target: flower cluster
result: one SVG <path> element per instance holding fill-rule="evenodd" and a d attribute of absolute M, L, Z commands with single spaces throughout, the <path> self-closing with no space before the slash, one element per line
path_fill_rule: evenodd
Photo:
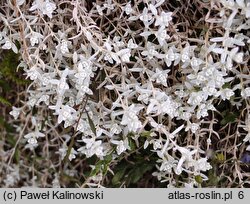
<path fill-rule="evenodd" d="M 206 151 L 212 148 L 211 139 L 222 139 L 213 127 L 215 114 L 219 112 L 218 108 L 221 104 L 246 110 L 242 114 L 249 118 L 249 71 L 248 66 L 250 40 L 249 36 L 250 14 L 250 3 L 245 0 L 227 0 L 211 1 L 211 4 L 206 1 L 194 1 L 198 8 L 203 5 L 207 9 L 197 9 L 207 12 L 201 20 L 192 25 L 184 18 L 170 1 L 154 0 L 125 1 L 125 3 L 109 0 L 93 2 L 87 7 L 87 1 L 31 0 L 33 1 L 7 1 L 8 9 L 5 14 L 0 10 L 0 47 L 4 50 L 10 50 L 21 55 L 19 68 L 31 82 L 26 91 L 26 100 L 13 108 L 10 113 L 16 121 L 25 115 L 29 115 L 24 124 L 20 125 L 23 129 L 20 141 L 26 144 L 24 148 L 34 152 L 46 140 L 46 156 L 51 148 L 60 155 L 60 161 L 75 160 L 94 157 L 104 160 L 107 156 L 111 156 L 114 163 L 120 158 L 132 152 L 133 148 L 149 150 L 158 157 L 156 164 L 158 171 L 153 173 L 159 180 L 166 181 L 169 186 L 175 185 L 173 174 L 180 175 L 185 171 L 189 176 L 183 185 L 197 186 L 197 175 L 205 181 L 209 179 L 205 173 L 212 168 Z M 249 121 L 244 124 L 238 124 L 236 133 L 248 131 L 243 141 L 249 146 Z M 198 27 L 197 32 L 192 30 L 192 26 Z M 184 2 L 181 9 L 186 10 Z M 8 177 L 6 183 L 12 183 Z"/>

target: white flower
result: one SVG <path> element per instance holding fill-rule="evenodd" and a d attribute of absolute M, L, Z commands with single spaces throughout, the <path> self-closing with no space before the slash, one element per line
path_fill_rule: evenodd
<path fill-rule="evenodd" d="M 189 162 L 193 161 L 193 157 L 192 159 L 193 155 L 198 151 L 196 150 L 189 151 L 191 150 L 188 149 L 183 147 L 179 147 L 179 146 L 175 148 L 182 154 L 182 155 L 179 161 L 175 171 L 177 175 L 180 175 L 183 170 L 182 166 L 184 163 L 185 162 Z"/>
<path fill-rule="evenodd" d="M 2 41 L 5 42 L 3 46 L 2 45 L 2 49 L 9 49 L 7 50 L 12 49 L 13 52 L 18 53 L 18 50 L 16 46 L 10 39 L 6 38 Z"/>
<path fill-rule="evenodd" d="M 29 138 L 28 140 L 28 144 L 29 142 L 32 146 L 33 145 L 37 144 L 37 139 L 35 138 Z"/>
<path fill-rule="evenodd" d="M 199 72 L 197 76 L 197 80 L 196 78 L 197 82 L 195 83 L 198 85 L 206 81 L 207 79 L 203 74 L 202 72 Z"/>
<path fill-rule="evenodd" d="M 183 89 L 179 89 L 181 90 L 175 91 L 175 93 L 176 95 L 181 98 L 188 96 L 188 95 Z"/>
<path fill-rule="evenodd" d="M 132 10 L 131 4 L 129 1 L 124 8 L 123 8 L 126 14 L 128 15 L 132 13 L 133 13 L 133 8 Z"/>
<path fill-rule="evenodd" d="M 208 116 L 208 109 L 205 104 L 201 104 L 198 106 L 197 117 L 199 120 L 201 117 L 205 117 Z"/>
<path fill-rule="evenodd" d="M 165 59 L 165 61 L 168 67 L 170 67 L 170 65 L 171 65 L 173 61 L 177 60 L 179 56 L 178 57 L 179 54 L 174 52 L 174 48 L 172 47 L 170 47 L 167 52 L 164 59 Z"/>
<path fill-rule="evenodd" d="M 245 12 L 246 18 L 250 18 L 250 3 L 247 3 L 247 6 L 243 8 L 244 12 Z"/>
<path fill-rule="evenodd" d="M 210 170 L 212 167 L 207 161 L 207 158 L 202 158 L 198 160 L 193 162 L 194 163 L 193 167 L 194 165 L 194 170 L 195 172 L 204 171 Z"/>
<path fill-rule="evenodd" d="M 229 70 L 232 69 L 233 63 L 232 65 L 232 61 L 235 61 L 237 63 L 242 63 L 243 61 L 243 53 L 238 53 L 239 47 L 235 47 L 237 48 L 233 48 L 229 53 L 228 51 L 228 54 L 226 62 L 226 66 Z"/>
<path fill-rule="evenodd" d="M 217 92 L 216 88 L 213 86 L 207 86 L 205 87 L 201 90 L 205 93 L 204 94 L 209 96 L 214 95 L 214 96 L 218 95 Z"/>
<path fill-rule="evenodd" d="M 213 78 L 214 76 L 213 80 L 215 81 L 215 85 L 218 87 L 222 87 L 225 83 L 225 81 L 223 77 L 220 73 L 216 72 L 214 72 Z"/>
<path fill-rule="evenodd" d="M 60 45 L 60 49 L 63 55 L 64 54 L 69 52 L 68 46 L 68 42 L 66 40 L 62 40 L 61 44 Z"/>
<path fill-rule="evenodd" d="M 172 169 L 176 167 L 176 159 L 175 161 L 172 157 L 168 159 L 165 159 L 163 160 L 159 170 L 165 172 L 170 173 L 168 174 L 172 173 Z"/>
<path fill-rule="evenodd" d="M 62 106 L 58 111 L 57 109 L 58 119 L 58 124 L 59 124 L 63 121 L 70 120 L 68 121 L 73 121 L 71 120 L 75 119 L 76 110 L 73 108 L 67 105 L 62 105 Z"/>
<path fill-rule="evenodd" d="M 214 72 L 215 72 L 215 68 L 211 66 L 208 66 L 207 68 L 203 70 L 204 74 L 206 77 L 213 76 Z"/>
<path fill-rule="evenodd" d="M 241 96 L 245 99 L 248 97 L 250 97 L 250 87 L 248 87 L 246 88 L 241 90 Z"/>
<path fill-rule="evenodd" d="M 250 1 L 248 4 L 247 0 L 246 0 L 246 4 L 244 1 L 245 0 L 236 0 L 237 3 L 242 11 L 242 14 L 243 12 L 246 16 L 246 18 L 250 18 Z"/>
<path fill-rule="evenodd" d="M 143 13 L 140 15 L 139 19 L 144 23 L 146 27 L 150 25 L 154 20 L 154 19 L 151 13 L 148 13 L 148 9 L 146 7 L 143 9 Z"/>
<path fill-rule="evenodd" d="M 34 80 L 38 79 L 41 75 L 37 66 L 34 66 L 32 67 L 28 70 L 26 71 L 27 75 L 27 78 L 29 78 L 34 81 Z"/>
<path fill-rule="evenodd" d="M 85 139 L 87 138 L 82 137 L 82 140 L 85 144 L 86 142 L 86 148 L 89 149 L 91 148 L 96 141 L 95 142 L 95 138 Z"/>
<path fill-rule="evenodd" d="M 172 21 L 172 12 L 167 12 L 167 13 L 163 11 L 162 11 L 160 15 L 161 16 L 156 16 L 155 26 L 158 26 L 163 27 L 161 26 L 167 27 L 169 26 L 169 22 Z"/>
<path fill-rule="evenodd" d="M 195 106 L 199 105 L 203 100 L 204 96 L 204 93 L 200 91 L 201 92 L 193 92 L 191 93 L 189 98 L 188 101 L 189 104 Z"/>
<path fill-rule="evenodd" d="M 153 148 L 154 150 L 161 149 L 163 147 L 162 142 L 161 140 L 153 140 Z"/>
<path fill-rule="evenodd" d="M 207 145 L 211 145 L 211 139 L 209 138 L 205 141 L 207 141 Z"/>
<path fill-rule="evenodd" d="M 117 145 L 116 150 L 118 155 L 119 155 L 128 149 L 130 149 L 128 143 L 128 139 L 123 140 L 125 141 L 119 140 L 121 141 L 111 140 L 111 144 L 112 143 Z"/>
<path fill-rule="evenodd" d="M 92 64 L 90 60 L 86 59 L 81 59 L 80 63 L 78 67 L 78 70 L 79 72 L 84 70 L 90 74 L 92 71 Z M 83 66 L 80 66 L 81 65 Z"/>
<path fill-rule="evenodd" d="M 104 59 L 105 60 L 112 64 L 114 63 L 114 60 L 118 65 L 120 62 L 120 60 L 116 52 L 115 54 L 112 50 L 112 45 L 110 43 L 109 37 L 104 44 L 104 48 L 105 46 L 106 48 L 107 49 L 105 54 Z"/>
<path fill-rule="evenodd" d="M 150 91 L 150 87 L 146 86 L 144 89 L 144 87 L 136 86 L 136 91 L 140 94 L 137 99 L 138 101 L 142 101 L 146 104 L 148 104 L 152 91 L 151 89 Z"/>
<path fill-rule="evenodd" d="M 60 153 L 62 160 L 66 155 L 67 157 L 68 149 L 68 148 L 66 144 L 63 144 L 63 147 L 59 149 L 59 155 Z M 74 148 L 71 148 L 70 154 L 69 154 L 68 158 L 70 161 L 76 158 L 77 153 Z"/>
<path fill-rule="evenodd" d="M 12 47 L 12 42 L 8 40 L 6 40 L 4 45 L 1 47 L 4 49 L 11 49 Z"/>
<path fill-rule="evenodd" d="M 93 95 L 93 93 L 91 89 L 89 89 L 89 87 L 87 85 L 83 84 L 78 85 L 77 83 L 76 88 L 76 90 L 77 88 L 79 92 L 78 93 L 78 94 L 83 95 L 87 94 L 86 93 L 90 95 Z"/>
<path fill-rule="evenodd" d="M 106 55 L 104 56 L 104 60 L 106 60 L 110 63 L 113 64 L 114 62 L 115 61 L 118 65 L 120 62 L 119 58 L 117 54 L 118 53 L 111 52 L 110 52 L 106 53 Z"/>
<path fill-rule="evenodd" d="M 191 132 L 194 133 L 199 129 L 199 124 L 193 123 L 191 125 Z"/>
<path fill-rule="evenodd" d="M 39 73 L 38 77 L 40 80 L 43 86 L 49 86 L 50 82 L 51 79 L 54 78 L 54 74 L 47 73 L 44 73 L 40 75 Z"/>
<path fill-rule="evenodd" d="M 31 96 L 27 102 L 28 105 L 32 107 L 36 104 L 37 100 L 36 98 L 32 97 Z"/>
<path fill-rule="evenodd" d="M 43 15 L 47 15 L 50 18 L 52 18 L 52 14 L 53 12 L 56 8 L 56 4 L 47 0 L 43 1 L 45 0 L 35 0 L 32 5 L 32 7 L 28 10 L 33 11 L 37 9 L 41 11 Z"/>
<path fill-rule="evenodd" d="M 32 36 L 30 39 L 31 45 L 34 46 L 35 44 L 39 44 L 37 43 L 39 42 L 37 37 L 36 36 Z"/>
<path fill-rule="evenodd" d="M 111 135 L 118 134 L 122 131 L 121 127 L 117 124 L 116 123 L 114 124 L 110 127 L 110 131 Z"/>
<path fill-rule="evenodd" d="M 38 138 L 43 137 L 46 135 L 42 133 L 37 130 L 33 132 L 31 132 L 29 133 L 24 136 L 24 138 L 28 139 L 33 138 Z"/>
<path fill-rule="evenodd" d="M 190 47 L 188 44 L 182 51 L 181 56 L 181 60 L 184 64 L 185 63 L 190 61 L 190 56 L 191 52 L 190 54 L 191 49 L 190 51 Z"/>
<path fill-rule="evenodd" d="M 227 88 L 226 89 L 222 89 L 220 92 L 219 90 L 220 96 L 222 99 L 223 100 L 228 99 L 226 100 L 230 100 L 230 97 L 234 95 L 234 93 L 231 89 Z"/>
<path fill-rule="evenodd" d="M 88 122 L 87 121 L 87 120 L 80 119 L 78 123 L 77 130 L 85 134 L 86 135 L 91 135 L 92 132 Z"/>
<path fill-rule="evenodd" d="M 130 39 L 127 44 L 128 48 L 133 49 L 137 48 L 138 46 L 138 45 L 134 43 L 132 39 Z"/>
<path fill-rule="evenodd" d="M 127 48 L 125 49 L 123 49 L 117 52 L 117 55 L 120 56 L 122 62 L 130 62 L 131 50 Z"/>
<path fill-rule="evenodd" d="M 113 43 L 114 47 L 121 47 L 125 46 L 125 43 L 122 41 L 120 36 L 115 36 L 113 39 Z"/>
<path fill-rule="evenodd" d="M 193 70 L 197 72 L 199 70 L 199 66 L 203 63 L 203 59 L 202 61 L 201 59 L 194 57 L 193 56 L 190 63 Z"/>
<path fill-rule="evenodd" d="M 147 43 L 147 50 L 142 52 L 141 54 L 148 57 L 149 61 L 150 60 L 154 57 L 158 57 L 159 55 L 159 53 L 155 50 L 155 46 L 151 43 Z"/>
<path fill-rule="evenodd" d="M 188 124 L 186 128 L 185 127 L 185 131 L 188 131 L 190 129 L 192 133 L 196 133 L 196 132 L 199 128 L 199 124 L 195 123 L 190 123 L 188 120 Z"/>
<path fill-rule="evenodd" d="M 29 133 L 24 136 L 24 138 L 29 139 L 27 140 L 28 144 L 24 147 L 27 148 L 28 148 L 32 150 L 33 149 L 38 146 L 37 141 L 38 138 L 43 137 L 46 135 L 42 133 L 37 130 L 33 132 L 31 132 Z"/>
<path fill-rule="evenodd" d="M 17 108 L 13 106 L 12 105 L 12 110 L 9 114 L 13 116 L 15 120 L 17 119 L 20 114 L 21 110 L 21 108 Z"/>
<path fill-rule="evenodd" d="M 25 1 L 26 0 L 17 0 L 17 5 L 21 6 Z"/>
<path fill-rule="evenodd" d="M 90 80 L 90 76 L 91 77 L 93 73 L 92 74 L 91 62 L 87 60 L 83 60 L 79 62 L 77 68 L 77 73 L 74 75 L 77 79 L 77 83 L 81 85 L 82 84 L 83 84 L 85 80 Z"/>
<path fill-rule="evenodd" d="M 44 38 L 44 36 L 37 32 L 32 32 L 30 33 L 24 37 L 26 38 L 30 38 L 31 47 L 32 46 L 34 46 L 39 43 L 39 40 Z"/>
<path fill-rule="evenodd" d="M 96 8 L 99 15 L 102 16 L 103 15 L 103 11 L 105 8 L 98 5 L 96 5 Z"/>
<path fill-rule="evenodd" d="M 91 138 L 89 139 L 82 137 L 82 140 L 85 144 L 86 142 L 86 145 L 82 147 L 80 147 L 77 151 L 81 152 L 81 153 L 86 155 L 87 158 L 92 157 L 94 155 L 96 155 L 98 157 L 103 157 L 104 155 L 104 150 L 102 145 L 102 141 L 101 140 L 95 141 L 95 138 Z"/>
<path fill-rule="evenodd" d="M 138 99 L 137 97 L 138 101 L 142 101 L 146 104 L 148 104 L 151 93 L 151 91 L 148 91 L 148 93 L 145 89 L 145 91 L 142 91 L 138 97 Z"/>
<path fill-rule="evenodd" d="M 159 91 L 158 90 L 155 94 L 156 97 L 150 99 L 150 104 L 148 105 L 146 113 L 148 114 L 152 113 L 163 114 L 167 114 L 172 118 L 178 114 L 176 110 L 177 106 L 178 108 L 178 103 L 175 102 L 168 96 L 163 92 Z"/>
<path fill-rule="evenodd" d="M 166 88 L 167 86 L 167 82 L 168 72 L 169 74 L 170 70 L 161 70 L 158 68 L 156 68 L 156 73 L 150 78 L 154 80 L 156 79 L 156 82 L 161 84 L 165 86 Z"/>
<path fill-rule="evenodd" d="M 114 9 L 114 3 L 113 5 L 111 0 L 108 0 L 107 3 L 104 3 L 103 6 L 105 8 L 112 10 Z"/>
<path fill-rule="evenodd" d="M 245 55 L 241 52 L 242 53 L 238 53 L 233 56 L 233 60 L 238 63 L 242 63 L 243 61 L 243 55 Z"/>
<path fill-rule="evenodd" d="M 43 102 L 47 105 L 49 105 L 49 95 L 42 95 L 36 103 L 36 105 L 38 105 L 42 102 Z"/>
<path fill-rule="evenodd" d="M 60 80 L 56 79 L 52 79 L 51 78 L 50 83 L 53 84 L 57 85 L 57 92 L 61 97 L 65 92 L 65 91 L 69 89 L 69 86 L 66 81 L 67 80 L 67 76 L 73 72 L 74 71 L 70 71 L 67 67 L 66 69 L 62 71 L 61 75 L 61 79 Z"/>
<path fill-rule="evenodd" d="M 142 125 L 137 116 L 137 113 L 143 108 L 137 107 L 136 108 L 134 104 L 132 104 L 132 105 L 125 109 L 124 112 L 121 123 L 123 125 L 127 125 L 129 131 L 135 132 L 140 128 L 141 128 Z"/>
<path fill-rule="evenodd" d="M 162 47 L 165 42 L 166 39 L 167 41 L 170 37 L 167 33 L 165 27 L 163 27 L 163 26 L 158 29 L 158 30 L 155 34 L 157 38 L 160 45 L 161 45 Z"/>

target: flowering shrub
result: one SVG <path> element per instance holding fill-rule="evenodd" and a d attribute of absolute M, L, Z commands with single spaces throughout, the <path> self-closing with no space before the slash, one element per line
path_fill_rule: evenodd
<path fill-rule="evenodd" d="M 133 186 L 148 177 L 153 181 L 151 186 L 200 187 L 239 186 L 243 187 L 249 185 L 249 159 L 246 152 L 250 150 L 249 81 L 249 66 L 250 2 L 246 0 L 176 0 L 172 1 L 156 0 L 121 1 L 109 0 L 101 1 L 13 0 L 1 2 L 0 17 L 0 44 L 2 53 L 16 53 L 20 60 L 17 68 L 29 82 L 18 95 L 18 100 L 12 100 L 12 110 L 8 113 L 4 111 L 5 119 L 16 129 L 2 138 L 0 155 L 3 180 L 0 181 L 3 186 L 80 186 Z M 14 141 L 10 144 L 9 137 Z"/>

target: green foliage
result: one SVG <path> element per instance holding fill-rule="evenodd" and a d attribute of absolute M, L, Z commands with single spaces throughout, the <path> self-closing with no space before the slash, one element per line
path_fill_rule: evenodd
<path fill-rule="evenodd" d="M 240 113 L 235 112 L 231 112 L 228 110 L 226 110 L 222 112 L 223 119 L 222 119 L 220 123 L 222 124 L 220 125 L 226 125 L 226 124 L 235 122 L 239 114 Z"/>
<path fill-rule="evenodd" d="M 90 117 L 87 111 L 86 112 L 88 119 L 88 120 L 91 130 L 94 134 L 95 136 L 96 134 L 96 129 L 95 125 L 93 121 Z"/>
<path fill-rule="evenodd" d="M 208 173 L 208 179 L 205 183 L 204 181 L 202 186 L 205 187 L 219 187 L 218 185 L 220 178 L 220 176 L 216 174 L 216 169 L 215 171 L 214 167 L 213 165 L 213 169 L 209 170 Z"/>
<path fill-rule="evenodd" d="M 112 179 L 112 186 L 117 187 L 121 185 L 122 184 L 124 184 L 129 187 L 135 185 L 144 177 L 147 172 L 151 172 L 155 165 L 154 165 L 153 161 L 149 161 L 145 159 L 142 155 L 138 155 L 137 154 L 135 162 L 133 159 L 133 163 L 130 163 L 125 160 L 118 164 L 114 171 L 115 171 L 115 174 Z"/>
<path fill-rule="evenodd" d="M 100 160 L 94 157 L 88 159 L 87 163 L 94 165 L 94 169 L 89 172 L 85 172 L 86 177 L 98 175 L 100 173 L 108 178 L 105 182 L 105 186 L 110 187 L 119 187 L 123 185 L 127 187 L 138 187 L 138 183 L 149 182 L 144 180 L 146 179 L 144 178 L 151 179 L 152 175 L 152 172 L 155 168 L 155 163 L 158 158 L 155 154 L 148 150 L 141 149 L 135 152 L 136 146 L 135 141 L 132 139 L 133 135 L 132 133 L 129 133 L 128 138 L 130 149 L 130 154 L 121 154 L 119 159 L 114 162 L 113 158 L 113 154 L 115 149 L 108 155 L 103 158 L 105 159 Z M 145 136 L 150 133 L 149 132 L 145 133 Z M 157 182 L 154 176 L 154 182 Z M 113 174 L 108 169 L 112 170 Z M 148 174 L 150 176 L 144 176 Z"/>
<path fill-rule="evenodd" d="M 0 89 L 2 93 L 1 92 L 0 99 L 0 103 L 6 106 L 11 106 L 11 102 L 2 94 L 7 93 L 8 93 L 13 90 L 12 88 L 12 84 L 16 86 L 25 85 L 29 83 L 29 81 L 21 78 L 20 79 L 19 74 L 16 70 L 19 63 L 19 55 L 14 53 L 12 50 L 9 50 L 2 53 L 2 60 L 0 63 Z"/>
<path fill-rule="evenodd" d="M 130 144 L 131 151 L 130 155 L 124 156 L 116 165 L 113 169 L 114 175 L 112 175 L 111 179 L 111 183 L 109 183 L 110 188 L 111 187 L 119 187 L 123 185 L 127 187 L 138 187 L 139 182 L 140 183 L 150 183 L 155 182 L 157 178 L 152 179 L 154 180 L 155 179 L 155 181 L 149 181 L 151 178 L 152 172 L 154 171 L 155 167 L 155 163 L 157 159 L 156 155 L 147 149 L 141 149 L 135 152 L 133 147 L 135 142 L 130 138 L 129 139 L 129 146 Z M 130 143 L 132 143 L 132 147 L 131 149 L 131 144 Z M 148 174 L 150 175 L 146 176 L 144 176 Z"/>
<path fill-rule="evenodd" d="M 6 80 L 11 80 L 9 81 L 13 82 L 18 85 L 24 85 L 29 83 L 29 81 L 27 80 L 21 79 L 16 71 L 17 67 L 19 63 L 19 55 L 10 50 L 11 51 L 5 51 L 3 54 L 3 59 L 1 63 L 0 64 L 0 72 L 2 76 L 1 80 L 0 78 L 0 83 L 7 82 Z"/>
<path fill-rule="evenodd" d="M 0 118 L 0 128 L 4 128 L 8 133 L 13 133 L 14 131 L 14 130 L 13 126 L 6 122 L 6 121 L 1 115 Z"/>
<path fill-rule="evenodd" d="M 20 73 L 17 72 L 17 67 L 19 63 L 19 55 L 14 53 L 12 50 L 5 50 L 5 51 L 1 53 L 0 70 L 0 106 L 3 107 L 7 107 L 0 111 L 4 111 L 8 112 L 10 111 L 9 106 L 10 108 L 13 104 L 12 99 L 16 97 L 15 92 L 17 90 L 22 86 L 23 86 L 29 83 L 29 81 L 25 80 L 20 77 Z M 18 139 L 15 136 L 15 129 L 9 121 L 4 117 L 4 113 L 3 116 L 0 116 L 0 137 L 3 142 L 5 139 L 5 144 L 7 147 L 14 148 Z M 16 148 L 13 156 L 13 160 L 15 163 L 19 163 L 20 157 L 20 149 Z"/>
<path fill-rule="evenodd" d="M 145 131 L 141 133 L 140 136 L 142 137 L 146 137 L 147 138 L 151 136 L 149 135 L 153 132 L 149 131 Z"/>
<path fill-rule="evenodd" d="M 0 103 L 2 103 L 2 104 L 7 106 L 11 106 L 11 104 L 8 100 L 1 96 L 0 97 Z"/>
<path fill-rule="evenodd" d="M 108 168 L 112 160 L 112 156 L 113 152 L 112 151 L 109 155 L 105 156 L 103 160 L 98 160 L 95 165 L 95 168 L 91 171 L 89 176 L 94 176 L 101 172 L 104 175 L 106 175 L 108 170 Z"/>
<path fill-rule="evenodd" d="M 223 163 L 225 160 L 224 154 L 222 153 L 217 153 L 215 156 L 215 162 L 219 163 Z"/>
<path fill-rule="evenodd" d="M 212 158 L 211 159 L 210 164 L 212 165 L 212 169 L 210 169 L 207 173 L 208 180 L 207 181 L 203 181 L 202 184 L 203 187 L 224 187 L 226 182 L 225 177 L 222 176 L 219 171 L 220 167 L 220 165 L 224 163 L 225 161 L 225 157 L 223 153 L 216 152 L 218 153 L 214 154 Z"/>
<path fill-rule="evenodd" d="M 200 175 L 196 175 L 198 176 L 195 176 L 195 181 L 199 184 L 201 184 L 203 181 L 202 177 Z"/>

